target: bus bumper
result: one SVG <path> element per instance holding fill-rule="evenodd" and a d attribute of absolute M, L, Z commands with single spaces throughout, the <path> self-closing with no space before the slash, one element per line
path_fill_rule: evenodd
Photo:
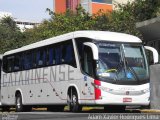
<path fill-rule="evenodd" d="M 96 104 L 99 105 L 108 105 L 106 104 L 111 105 L 146 105 L 144 106 L 149 105 L 150 101 L 149 95 L 147 93 L 146 95 L 136 96 L 127 96 L 113 95 L 101 96 L 100 99 L 96 100 L 95 101 Z"/>

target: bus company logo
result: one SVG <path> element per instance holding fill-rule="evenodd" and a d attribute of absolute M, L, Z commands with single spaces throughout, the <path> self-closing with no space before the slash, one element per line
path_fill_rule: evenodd
<path fill-rule="evenodd" d="M 84 81 L 87 81 L 87 76 L 84 76 Z"/>
<path fill-rule="evenodd" d="M 126 91 L 126 95 L 129 95 L 130 92 L 128 91 Z"/>

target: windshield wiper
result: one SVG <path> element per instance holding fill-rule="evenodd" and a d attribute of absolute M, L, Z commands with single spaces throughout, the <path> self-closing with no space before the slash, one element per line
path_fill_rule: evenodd
<path fill-rule="evenodd" d="M 122 43 L 122 49 L 123 51 L 122 56 L 124 64 L 125 71 L 125 75 L 127 79 L 127 73 L 126 75 L 127 71 L 127 68 L 130 72 L 131 70 L 131 74 L 132 73 L 134 77 L 138 82 L 139 84 L 139 79 L 135 71 L 132 67 L 129 67 L 128 62 L 126 59 L 125 55 L 124 46 Z"/>
<path fill-rule="evenodd" d="M 128 62 L 125 58 L 126 63 L 126 67 L 127 67 L 130 72 L 131 70 L 131 74 L 132 73 L 134 77 L 138 82 L 138 84 L 140 80 L 139 79 L 139 78 L 136 73 L 134 69 L 128 65 Z"/>

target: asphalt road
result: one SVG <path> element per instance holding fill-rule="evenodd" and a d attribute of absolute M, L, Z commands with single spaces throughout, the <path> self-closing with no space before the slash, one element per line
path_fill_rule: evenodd
<path fill-rule="evenodd" d="M 88 118 L 88 113 L 74 113 L 58 112 L 26 112 L 22 113 L 8 113 L 10 114 L 3 113 L 1 118 L 3 119 L 1 120 L 87 120 Z"/>
<path fill-rule="evenodd" d="M 100 119 L 105 120 L 160 120 L 160 113 L 142 113 L 138 110 L 128 110 L 124 113 L 109 113 L 105 112 L 102 110 L 94 110 L 90 111 L 84 111 L 80 113 L 64 112 L 51 112 L 41 111 L 23 112 L 19 113 L 13 112 L 6 112 L 0 113 L 0 120 L 102 120 Z"/>
<path fill-rule="evenodd" d="M 0 118 L 2 119 L 0 120 L 159 120 L 160 118 L 160 114 L 153 114 L 135 113 L 77 113 L 59 112 L 28 112 L 24 113 L 2 113 Z"/>

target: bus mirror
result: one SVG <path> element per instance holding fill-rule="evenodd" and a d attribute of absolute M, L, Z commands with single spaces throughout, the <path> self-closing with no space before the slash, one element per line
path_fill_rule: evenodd
<path fill-rule="evenodd" d="M 98 60 L 98 50 L 97 46 L 93 43 L 89 42 L 86 42 L 83 44 L 91 48 L 92 49 L 93 57 L 94 60 Z"/>
<path fill-rule="evenodd" d="M 153 56 L 153 62 L 154 64 L 158 63 L 159 60 L 158 55 L 159 57 L 157 50 L 155 48 L 148 46 L 144 46 L 145 48 L 146 49 L 152 52 Z"/>

